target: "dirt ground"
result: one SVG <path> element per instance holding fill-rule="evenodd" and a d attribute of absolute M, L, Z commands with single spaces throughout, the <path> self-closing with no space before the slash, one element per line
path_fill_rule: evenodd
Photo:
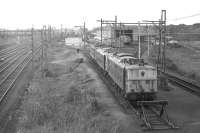
<path fill-rule="evenodd" d="M 169 103 L 167 110 L 168 114 L 172 120 L 181 128 L 179 129 L 171 132 L 178 133 L 198 133 L 198 132 L 200 129 L 200 97 L 194 95 L 176 86 L 170 85 L 170 91 L 167 91 L 159 90 L 159 94 L 160 99 L 167 99 Z"/>

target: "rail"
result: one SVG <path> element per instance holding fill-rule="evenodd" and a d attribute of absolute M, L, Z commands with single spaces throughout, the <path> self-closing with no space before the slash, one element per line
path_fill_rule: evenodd
<path fill-rule="evenodd" d="M 23 44 L 19 45 L 10 46 L 7 48 L 0 50 L 0 58 L 3 54 L 4 55 L 11 52 L 12 51 L 14 51 L 20 47 L 24 45 L 21 45 Z"/>
<path fill-rule="evenodd" d="M 13 86 L 20 75 L 29 63 L 30 63 L 31 59 L 31 51 L 29 51 L 28 54 L 27 54 L 22 58 L 21 59 L 18 63 L 18 64 L 13 67 L 6 76 L 6 77 L 3 78 L 0 82 L 0 102 L 2 102 L 4 98 L 5 98 L 9 91 Z M 41 46 L 39 46 L 35 51 L 34 55 L 35 54 L 37 54 L 41 48 Z"/>
<path fill-rule="evenodd" d="M 18 59 L 22 56 L 27 53 L 27 50 L 23 50 L 15 54 L 15 56 L 13 55 L 12 57 L 8 58 L 7 59 L 3 61 L 4 62 L 0 64 L 0 73 L 1 73 L 11 66 L 16 60 L 17 62 L 17 58 Z"/>
<path fill-rule="evenodd" d="M 167 78 L 169 81 L 174 83 L 188 91 L 196 95 L 200 96 L 200 85 L 197 84 L 182 78 L 176 76 L 165 72 L 165 73 L 162 74 L 166 77 L 167 77 Z"/>
<path fill-rule="evenodd" d="M 137 116 L 137 117 L 143 121 L 146 126 L 148 130 L 159 130 L 174 129 L 178 128 L 174 123 L 170 121 L 166 111 L 164 107 L 167 105 L 167 101 L 160 100 L 152 101 L 141 101 L 137 103 L 138 105 L 136 106 L 129 101 L 124 98 L 118 90 L 116 85 L 114 83 L 110 76 L 104 74 L 101 69 L 89 55 L 87 52 L 84 52 L 84 54 L 88 59 L 88 61 L 96 71 L 100 77 L 102 79 L 109 89 L 111 93 L 117 101 L 121 108 L 122 107 L 125 112 L 132 116 L 133 115 Z M 161 108 L 159 111 L 161 115 L 157 115 L 156 112 L 152 111 L 152 108 L 156 107 L 161 106 Z"/>

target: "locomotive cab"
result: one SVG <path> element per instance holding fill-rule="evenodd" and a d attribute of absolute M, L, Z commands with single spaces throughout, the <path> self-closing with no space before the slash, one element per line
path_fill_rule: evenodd
<path fill-rule="evenodd" d="M 155 68 L 151 66 L 146 65 L 142 66 L 138 64 L 137 65 L 133 65 L 126 67 L 126 77 L 125 75 L 126 83 L 126 89 L 127 95 L 129 98 L 130 99 L 149 100 L 151 100 L 155 99 L 155 94 L 157 91 L 157 72 Z"/>
<path fill-rule="evenodd" d="M 155 99 L 155 94 L 157 91 L 157 72 L 155 68 L 146 64 L 142 59 L 135 58 L 129 55 L 124 55 L 120 57 L 120 63 L 124 64 L 124 68 L 125 74 L 124 73 L 125 85 L 124 87 L 126 91 L 126 96 L 128 99 L 135 100 L 151 100 Z"/>

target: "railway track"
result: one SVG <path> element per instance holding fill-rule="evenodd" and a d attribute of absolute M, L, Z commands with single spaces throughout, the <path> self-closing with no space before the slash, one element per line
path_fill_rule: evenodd
<path fill-rule="evenodd" d="M 20 44 L 22 45 L 17 45 L 11 46 L 7 48 L 1 50 L 0 53 L 0 57 L 1 57 L 12 52 L 17 50 L 24 46 L 26 45 L 24 45 Z"/>
<path fill-rule="evenodd" d="M 133 116 L 133 115 L 138 117 L 137 118 L 143 121 L 145 126 L 147 130 L 159 130 L 174 129 L 178 128 L 174 123 L 170 121 L 164 106 L 168 105 L 166 101 L 159 101 L 155 102 L 143 101 L 137 103 L 137 105 L 134 104 L 127 100 L 121 95 L 120 90 L 109 76 L 104 73 L 103 74 L 101 69 L 89 55 L 87 52 L 84 52 L 84 54 L 87 58 L 88 59 L 88 63 L 91 64 L 92 68 L 96 70 L 96 71 L 100 77 L 108 87 L 111 93 L 117 101 L 120 106 L 127 114 Z"/>
<path fill-rule="evenodd" d="M 28 54 L 23 54 L 19 56 L 13 60 L 12 61 L 17 60 L 16 64 L 12 65 L 11 63 L 9 66 L 4 66 L 1 70 L 2 72 L 2 69 L 5 69 L 5 72 L 3 78 L 1 78 L 0 83 L 0 103 L 1 103 L 8 93 L 9 91 L 13 86 L 20 75 L 26 67 L 30 62 L 32 60 L 31 56 L 32 54 L 30 50 L 29 52 L 26 53 Z M 36 54 L 40 51 L 41 47 L 40 45 L 35 51 L 34 55 L 35 54 Z M 18 59 L 19 59 L 18 61 L 17 59 Z"/>
<path fill-rule="evenodd" d="M 141 115 L 140 116 L 140 120 L 141 118 L 145 124 L 147 128 L 147 129 L 156 130 L 163 130 L 172 129 L 176 129 L 178 128 L 170 119 L 165 108 L 165 107 L 168 103 L 166 101 L 162 101 L 163 100 L 159 101 L 155 101 L 152 105 L 151 101 L 139 101 L 138 104 L 140 105 L 137 111 L 141 112 L 137 114 Z M 149 102 L 151 103 L 148 103 Z M 163 104 L 160 104 L 161 103 Z"/>
<path fill-rule="evenodd" d="M 22 50 L 26 50 L 24 49 L 28 50 L 29 48 L 26 46 L 21 47 L 16 49 L 11 50 L 10 52 L 2 53 L 0 56 L 0 58 L 4 58 L 4 60 L 15 55 L 15 54 L 20 52 Z"/>
<path fill-rule="evenodd" d="M 7 71 L 7 67 L 8 69 L 10 65 L 11 66 L 13 64 L 21 57 L 25 54 L 29 52 L 25 49 L 23 50 L 16 53 L 15 52 L 15 56 L 14 54 L 13 56 L 8 58 L 1 63 L 0 64 L 0 71 L 1 77 L 3 77 L 3 73 L 6 69 Z"/>
<path fill-rule="evenodd" d="M 8 60 L 12 60 L 13 56 L 14 57 L 21 52 L 25 50 L 29 51 L 27 50 L 29 50 L 28 46 L 22 45 L 21 45 L 17 47 L 12 46 L 15 48 L 10 48 L 10 52 L 9 49 L 5 51 L 1 51 L 0 58 L 0 65 L 3 63 L 7 62 Z"/>
<path fill-rule="evenodd" d="M 192 83 L 192 82 L 185 80 L 187 79 L 180 78 L 171 74 L 167 73 L 163 73 L 163 75 L 167 77 L 167 78 L 170 82 L 174 83 L 182 88 L 186 89 L 185 90 L 190 92 L 196 95 L 200 96 L 200 85 L 196 84 L 197 83 Z"/>

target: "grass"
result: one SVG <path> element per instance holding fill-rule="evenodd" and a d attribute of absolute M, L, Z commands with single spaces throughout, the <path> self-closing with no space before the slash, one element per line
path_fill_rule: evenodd
<path fill-rule="evenodd" d="M 55 68 L 46 70 L 47 77 L 43 78 L 37 76 L 30 84 L 30 88 L 24 98 L 22 105 L 20 109 L 20 114 L 18 130 L 20 133 L 24 132 L 29 133 L 65 133 L 63 132 L 72 133 L 122 133 L 123 129 L 119 122 L 114 118 L 110 115 L 103 113 L 106 111 L 106 107 L 103 103 L 99 102 L 99 94 L 95 90 L 97 86 L 90 86 L 90 84 L 95 82 L 96 80 L 88 74 L 75 65 L 75 66 L 79 68 L 70 71 L 66 74 L 67 79 L 65 81 L 63 77 L 64 74 L 56 70 L 57 66 L 54 65 Z M 68 64 L 79 64 L 83 62 L 83 58 L 79 58 L 74 60 Z M 58 83 L 57 79 L 61 79 Z M 59 84 L 63 85 L 61 88 Z M 72 76 L 67 76 L 69 74 Z M 65 70 L 65 68 L 62 69 Z"/>
<path fill-rule="evenodd" d="M 24 105 L 23 103 L 24 116 L 26 116 L 21 123 L 21 127 L 22 127 L 28 131 L 34 131 L 40 129 L 45 133 L 49 132 L 50 129 L 56 132 L 59 131 L 63 132 L 66 131 L 70 132 L 91 133 L 97 132 L 102 133 L 119 133 L 123 131 L 117 121 L 106 117 L 102 115 L 103 110 L 101 104 L 97 99 L 94 91 L 86 91 L 82 94 L 80 90 L 72 86 L 67 96 L 52 96 L 49 94 L 44 94 L 47 96 L 42 96 L 36 99 L 29 99 L 25 100 Z"/>
<path fill-rule="evenodd" d="M 197 63 L 196 63 L 198 59 L 192 57 L 192 56 L 194 53 L 195 52 L 190 49 L 182 47 L 178 48 L 167 47 L 166 50 L 166 68 L 170 71 L 174 72 L 193 80 L 199 81 L 199 68 Z M 157 46 L 154 46 L 154 47 L 150 53 L 151 53 L 149 60 L 153 63 L 155 64 L 157 61 Z"/>

